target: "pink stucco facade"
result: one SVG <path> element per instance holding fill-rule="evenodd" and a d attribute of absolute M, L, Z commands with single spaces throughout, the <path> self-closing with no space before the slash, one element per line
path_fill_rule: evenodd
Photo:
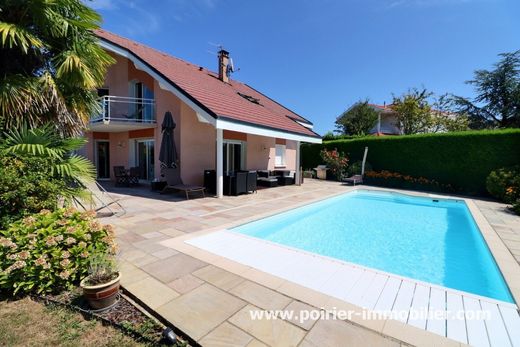
<path fill-rule="evenodd" d="M 169 91 L 162 88 L 151 76 L 140 70 L 136 69 L 133 63 L 119 56 L 114 56 L 117 61 L 108 71 L 104 87 L 109 90 L 109 95 L 129 97 L 133 96 L 131 90 L 131 81 L 137 81 L 141 82 L 152 91 L 155 101 L 155 111 L 156 123 L 149 125 L 148 129 L 135 130 L 130 127 L 120 131 L 113 131 L 108 124 L 105 131 L 88 132 L 86 136 L 89 141 L 84 152 L 97 166 L 96 141 L 108 141 L 110 178 L 113 179 L 113 166 L 119 166 L 130 167 L 137 166 L 137 141 L 154 140 L 154 151 L 153 156 L 154 176 L 147 179 L 160 179 L 160 164 L 158 159 L 161 142 L 161 125 L 165 112 L 170 111 L 177 125 L 174 133 L 175 143 L 179 157 L 179 164 L 183 181 L 187 184 L 202 184 L 204 169 L 216 169 L 216 130 L 214 126 L 199 120 L 195 111 Z M 288 170 L 296 170 L 296 141 L 285 140 L 281 141 L 271 137 L 240 133 L 228 133 L 224 135 L 224 140 L 238 141 L 243 145 L 245 156 L 242 169 L 255 170 L 275 170 L 275 147 L 277 142 L 285 144 L 285 165 L 278 168 Z"/>

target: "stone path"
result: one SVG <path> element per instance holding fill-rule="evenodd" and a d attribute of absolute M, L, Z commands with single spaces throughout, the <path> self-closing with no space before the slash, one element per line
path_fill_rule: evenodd
<path fill-rule="evenodd" d="M 315 310 L 319 305 L 294 299 L 288 291 L 279 292 L 221 268 L 218 262 L 200 261 L 194 253 L 178 251 L 161 245 L 162 241 L 174 239 L 195 232 L 212 228 L 224 228 L 238 220 L 260 218 L 270 211 L 287 208 L 348 191 L 349 188 L 334 182 L 307 180 L 301 187 L 289 186 L 261 190 L 257 193 L 235 197 L 194 199 L 187 201 L 174 195 L 160 195 L 144 189 L 122 188 L 108 188 L 113 192 L 120 195 L 127 212 L 124 216 L 103 218 L 101 222 L 113 224 L 116 228 L 117 237 L 121 252 L 122 285 L 137 298 L 203 346 L 338 346 L 342 345 L 391 346 L 405 345 L 405 343 L 349 321 L 333 320 L 309 320 L 302 322 L 289 319 L 253 320 L 249 312 L 256 309 Z M 520 218 L 504 213 L 504 205 L 479 200 L 478 206 L 493 225 L 516 257 L 520 261 Z"/>

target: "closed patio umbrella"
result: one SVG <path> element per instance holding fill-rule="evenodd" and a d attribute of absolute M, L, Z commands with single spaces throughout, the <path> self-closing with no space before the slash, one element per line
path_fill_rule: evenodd
<path fill-rule="evenodd" d="M 165 115 L 164 119 L 162 123 L 162 140 L 160 150 L 159 159 L 162 168 L 177 168 L 177 153 L 174 141 L 174 130 L 176 126 L 171 113 L 168 111 Z"/>

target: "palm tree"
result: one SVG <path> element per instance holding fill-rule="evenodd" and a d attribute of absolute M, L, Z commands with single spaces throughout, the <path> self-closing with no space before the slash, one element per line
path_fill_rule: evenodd
<path fill-rule="evenodd" d="M 32 127 L 51 122 L 57 127 L 62 135 L 79 135 L 84 128 L 90 116 L 98 106 L 96 99 L 95 89 L 103 84 L 106 69 L 114 62 L 113 58 L 98 45 L 93 30 L 99 28 L 101 16 L 79 0 L 3 0 L 0 6 L 0 129 L 18 128 L 25 123 Z"/>

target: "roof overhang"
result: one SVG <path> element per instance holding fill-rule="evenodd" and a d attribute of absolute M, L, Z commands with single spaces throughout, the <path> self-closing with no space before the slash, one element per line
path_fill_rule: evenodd
<path fill-rule="evenodd" d="M 216 122 L 216 129 L 230 130 L 245 133 L 262 136 L 279 138 L 288 140 L 292 140 L 301 142 L 314 143 L 322 143 L 321 137 L 317 136 L 314 137 L 301 134 L 294 132 L 281 131 L 275 128 L 260 127 L 249 123 L 236 121 L 219 117 Z"/>
<path fill-rule="evenodd" d="M 248 123 L 242 123 L 238 121 L 219 118 L 181 88 L 160 73 L 139 57 L 129 50 L 98 36 L 100 46 L 106 50 L 126 58 L 132 62 L 136 68 L 145 72 L 157 81 L 161 89 L 169 91 L 195 111 L 199 122 L 209 123 L 218 129 L 230 130 L 263 136 L 274 137 L 303 142 L 314 143 L 321 143 L 322 141 L 318 135 L 314 136 L 310 136 L 294 132 L 289 132 L 278 129 L 264 127 L 256 124 Z M 303 122 L 297 122 L 307 128 L 313 124 L 306 124 Z"/>

